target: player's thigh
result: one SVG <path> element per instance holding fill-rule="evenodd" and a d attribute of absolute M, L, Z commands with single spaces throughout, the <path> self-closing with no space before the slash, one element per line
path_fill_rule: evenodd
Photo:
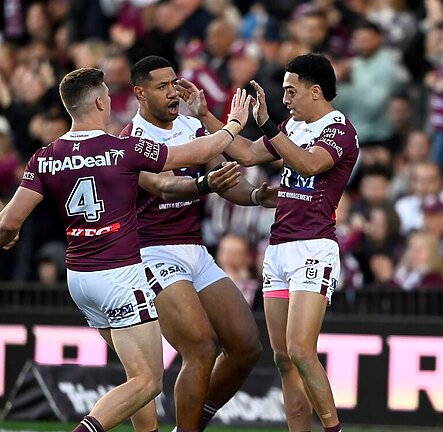
<path fill-rule="evenodd" d="M 158 380 L 162 375 L 163 371 L 162 350 L 161 334 L 158 320 L 125 328 L 113 329 L 111 331 L 112 341 L 116 352 L 125 369 L 128 377 L 143 375 L 151 379 Z"/>
<path fill-rule="evenodd" d="M 170 285 L 159 293 L 155 299 L 155 303 L 158 312 L 161 329 L 163 334 L 170 344 L 182 354 L 203 341 L 215 341 L 216 337 L 213 330 L 210 322 L 192 283 L 185 280 L 181 280 Z"/>
<path fill-rule="evenodd" d="M 229 278 L 225 277 L 211 284 L 199 293 L 200 300 L 207 314 L 220 342 L 225 349 L 248 347 L 256 347 L 259 343 L 259 334 L 256 322 L 252 313 L 250 307 L 237 287 Z"/>
<path fill-rule="evenodd" d="M 264 309 L 267 328 L 271 346 L 275 354 L 282 356 L 286 355 L 287 351 L 286 341 L 286 337 L 288 318 L 288 313 L 289 299 L 282 298 L 264 297 Z"/>
<path fill-rule="evenodd" d="M 307 349 L 315 351 L 318 337 L 323 321 L 328 301 L 326 297 L 319 293 L 308 291 L 294 291 L 290 293 L 287 330 L 287 340 L 288 350 L 295 347 Z"/>

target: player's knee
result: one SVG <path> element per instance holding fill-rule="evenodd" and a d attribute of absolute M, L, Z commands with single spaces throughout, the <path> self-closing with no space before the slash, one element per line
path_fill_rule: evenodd
<path fill-rule="evenodd" d="M 294 366 L 286 351 L 274 351 L 274 362 L 281 376 L 289 372 Z"/>
<path fill-rule="evenodd" d="M 236 344 L 232 350 L 227 349 L 226 352 L 230 357 L 235 357 L 237 364 L 241 365 L 245 368 L 250 368 L 257 362 L 260 357 L 262 353 L 263 349 L 262 345 L 258 337 L 256 338 L 249 338 L 242 341 Z"/>
<path fill-rule="evenodd" d="M 217 346 L 216 342 L 214 338 L 205 338 L 190 344 L 186 344 L 179 353 L 182 355 L 184 361 L 188 361 L 200 363 L 207 363 L 212 365 L 215 361 L 217 353 Z"/>
<path fill-rule="evenodd" d="M 311 350 L 302 345 L 293 344 L 288 346 L 288 355 L 293 364 L 297 367 L 298 370 L 301 375 L 306 375 L 310 369 L 313 362 L 317 358 L 315 353 Z"/>
<path fill-rule="evenodd" d="M 140 399 L 141 406 L 144 406 L 158 395 L 160 394 L 163 388 L 162 375 L 154 376 L 146 374 L 143 374 L 130 379 L 129 378 L 128 382 L 132 382 L 133 391 L 139 395 Z"/>

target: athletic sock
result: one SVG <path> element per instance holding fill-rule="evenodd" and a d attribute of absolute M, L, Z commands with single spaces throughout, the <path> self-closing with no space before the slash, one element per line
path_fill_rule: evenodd
<path fill-rule="evenodd" d="M 339 422 L 336 426 L 332 427 L 324 428 L 324 432 L 342 432 L 342 430 Z"/>
<path fill-rule="evenodd" d="M 205 430 L 205 429 L 208 424 L 216 414 L 218 412 L 217 411 L 222 407 L 217 404 L 213 402 L 209 401 L 206 401 L 204 405 L 202 415 L 200 419 L 199 427 L 199 431 L 201 432 Z"/>
<path fill-rule="evenodd" d="M 85 416 L 81 422 L 79 424 L 73 431 L 74 432 L 104 432 L 104 430 L 102 426 L 99 421 L 95 418 L 91 416 Z"/>

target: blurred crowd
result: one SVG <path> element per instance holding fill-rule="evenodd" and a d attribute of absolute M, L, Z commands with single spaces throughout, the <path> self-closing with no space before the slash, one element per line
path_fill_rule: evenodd
<path fill-rule="evenodd" d="M 443 289 L 443 0 L 28 0 L 3 0 L 0 12 L 0 199 L 7 203 L 19 184 L 25 164 L 33 152 L 69 130 L 70 122 L 58 95 L 58 83 L 65 73 L 80 67 L 98 67 L 104 70 L 112 101 L 113 112 L 111 133 L 118 134 L 134 115 L 137 107 L 130 80 L 130 65 L 146 55 L 156 54 L 170 59 L 178 74 L 203 87 L 211 111 L 224 121 L 229 110 L 231 97 L 237 86 L 251 90 L 249 82 L 253 78 L 266 89 L 270 117 L 278 124 L 290 116 L 282 103 L 284 66 L 293 56 L 320 51 L 332 60 L 338 81 L 338 95 L 333 104 L 351 119 L 358 132 L 361 156 L 337 212 L 337 232 L 342 254 L 342 276 L 338 289 L 350 290 L 380 288 L 394 290 Z M 244 294 L 252 307 L 258 307 L 262 259 L 274 213 L 271 209 L 233 206 L 212 193 L 206 200 L 203 233 L 206 245 Z M 24 281 L 37 280 L 47 283 L 64 280 L 64 229 L 51 203 L 45 200 L 23 226 L 20 241 L 12 252 L 0 251 L 0 280 Z M 280 163 L 243 169 L 249 182 L 278 184 Z M 248 138 L 257 139 L 261 134 L 252 117 L 243 132 Z"/>

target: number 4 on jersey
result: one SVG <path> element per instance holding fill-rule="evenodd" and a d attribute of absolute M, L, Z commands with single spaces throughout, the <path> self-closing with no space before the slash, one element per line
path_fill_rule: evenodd
<path fill-rule="evenodd" d="M 78 179 L 65 205 L 68 216 L 83 215 L 87 222 L 94 222 L 100 220 L 100 213 L 104 212 L 104 201 L 98 199 L 95 181 L 94 177 L 84 177 Z"/>

